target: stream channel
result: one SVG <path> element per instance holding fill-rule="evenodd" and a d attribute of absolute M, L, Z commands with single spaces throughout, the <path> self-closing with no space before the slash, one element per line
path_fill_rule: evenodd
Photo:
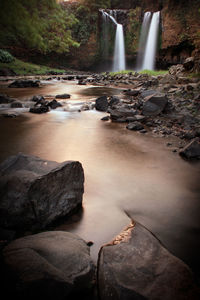
<path fill-rule="evenodd" d="M 119 124 L 110 122 L 104 122 L 100 120 L 106 114 L 93 110 L 78 112 L 78 108 L 82 102 L 90 102 L 101 95 L 120 95 L 120 90 L 102 87 L 80 86 L 75 82 L 63 82 L 54 80 L 39 88 L 14 89 L 7 87 L 4 82 L 0 87 L 0 93 L 9 95 L 24 101 L 34 95 L 55 95 L 65 93 L 70 93 L 72 98 L 65 100 L 68 104 L 68 111 L 56 109 L 41 115 L 26 112 L 15 118 L 8 118 L 0 117 L 1 126 L 0 135 L 0 162 L 10 156 L 21 152 L 38 156 L 44 159 L 60 162 L 68 160 L 77 160 L 82 163 L 85 174 L 85 190 L 83 198 L 83 210 L 58 226 L 55 230 L 65 230 L 77 234 L 87 241 L 92 241 L 91 254 L 94 260 L 97 259 L 99 248 L 104 244 L 110 241 L 124 229 L 130 222 L 129 216 L 141 223 L 154 233 L 166 247 L 170 251 L 190 265 L 195 272 L 199 273 L 200 259 L 200 162 L 188 162 L 183 160 L 166 145 L 169 139 L 165 138 L 154 137 L 150 134 L 142 134 L 127 130 L 125 124 Z"/>

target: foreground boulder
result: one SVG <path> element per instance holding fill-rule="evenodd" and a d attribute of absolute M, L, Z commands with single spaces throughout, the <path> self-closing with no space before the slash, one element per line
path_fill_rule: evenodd
<path fill-rule="evenodd" d="M 182 158 L 191 159 L 200 159 L 200 142 L 198 138 L 196 139 L 195 139 L 188 144 L 179 152 L 180 156 L 184 157 Z"/>
<path fill-rule="evenodd" d="M 4 228 L 19 229 L 23 230 L 30 229 L 39 229 L 43 228 L 50 223 L 60 217 L 69 215 L 74 210 L 82 205 L 82 200 L 84 177 L 82 165 L 76 161 L 68 161 L 61 163 L 40 159 L 39 157 L 31 156 L 20 153 L 15 156 L 11 156 L 0 165 L 0 227 Z"/>
<path fill-rule="evenodd" d="M 174 299 L 179 300 L 194 299 L 199 299 L 199 291 L 195 284 L 192 273 L 188 266 L 167 251 L 154 236 L 144 227 L 137 223 L 131 225 L 111 244 L 102 247 L 100 251 L 98 265 L 98 271 L 100 298 L 102 300 L 111 300 L 156 299 L 169 300 Z"/>
<path fill-rule="evenodd" d="M 5 272 L 9 278 L 13 279 L 12 284 L 8 278 L 9 285 L 6 291 L 6 296 L 10 292 L 21 299 L 76 299 L 74 295 L 78 295 L 82 296 L 91 292 L 93 286 L 94 276 L 94 266 L 90 257 L 89 248 L 84 240 L 76 235 L 67 232 L 57 231 L 50 231 L 28 236 L 15 240 L 5 247 L 3 253 L 5 268 Z M 77 299 L 82 299 L 81 297 Z"/>
<path fill-rule="evenodd" d="M 165 108 L 168 102 L 168 100 L 165 94 L 154 94 L 156 95 L 152 95 L 148 96 L 144 99 L 145 101 L 143 105 L 142 114 L 146 116 L 155 116 L 160 114 Z"/>
<path fill-rule="evenodd" d="M 35 87 L 39 87 L 40 85 L 40 81 L 38 80 L 15 80 L 15 81 L 11 83 L 8 87 L 11 88 L 22 88 Z"/>

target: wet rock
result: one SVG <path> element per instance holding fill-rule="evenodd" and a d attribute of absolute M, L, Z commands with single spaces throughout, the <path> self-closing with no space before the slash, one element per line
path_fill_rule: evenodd
<path fill-rule="evenodd" d="M 121 103 L 120 99 L 116 96 L 111 96 L 109 103 L 109 107 L 111 107 L 112 108 Z"/>
<path fill-rule="evenodd" d="M 30 108 L 29 112 L 32 113 L 40 114 L 45 113 L 47 113 L 50 109 L 48 105 L 42 105 L 38 107 L 34 107 Z"/>
<path fill-rule="evenodd" d="M 67 99 L 71 97 L 71 95 L 69 94 L 65 94 L 67 93 L 63 94 L 57 95 L 54 97 L 57 99 Z"/>
<path fill-rule="evenodd" d="M 0 94 L 0 104 L 5 104 L 14 102 L 15 100 L 6 95 Z"/>
<path fill-rule="evenodd" d="M 184 157 L 182 158 L 191 159 L 200 159 L 200 142 L 198 138 L 195 139 L 188 144 L 179 152 L 180 156 Z"/>
<path fill-rule="evenodd" d="M 54 99 L 53 101 L 52 99 L 52 101 L 48 103 L 48 106 L 52 109 L 56 109 L 57 107 L 61 107 L 62 106 L 61 103 L 60 103 Z"/>
<path fill-rule="evenodd" d="M 168 100 L 165 94 L 155 94 L 157 95 L 152 95 L 145 98 L 145 101 L 143 105 L 142 114 L 145 116 L 155 116 L 160 114 L 165 108 L 167 106 Z"/>
<path fill-rule="evenodd" d="M 108 116 L 106 116 L 100 119 L 103 121 L 109 121 L 110 119 L 110 117 Z"/>
<path fill-rule="evenodd" d="M 91 294 L 94 282 L 94 265 L 90 256 L 90 251 L 86 242 L 75 234 L 61 231 L 49 231 L 21 238 L 14 241 L 4 248 L 3 255 L 3 259 L 6 271 L 9 277 L 13 279 L 9 284 L 9 288 L 17 299 L 29 299 L 33 300 L 38 299 L 48 299 L 52 300 L 57 299 L 61 300 L 68 299 L 80 299 L 85 295 Z"/>
<path fill-rule="evenodd" d="M 32 101 L 38 103 L 40 103 L 46 99 L 41 95 L 34 95 L 31 100 Z"/>
<path fill-rule="evenodd" d="M 0 227 L 5 228 L 12 228 L 24 230 L 28 229 L 43 228 L 58 218 L 64 216 L 68 216 L 75 209 L 76 209 L 82 205 L 82 200 L 84 176 L 83 170 L 81 164 L 76 161 L 68 161 L 61 163 L 51 161 L 43 160 L 37 157 L 20 153 L 15 156 L 11 156 L 0 165 Z"/>
<path fill-rule="evenodd" d="M 141 121 L 141 122 L 146 120 L 146 117 L 142 115 L 136 115 L 132 117 L 128 117 L 127 116 L 126 121 L 129 122 Z"/>
<path fill-rule="evenodd" d="M 193 69 L 194 65 L 194 57 L 190 57 L 186 58 L 186 59 L 183 64 L 184 67 L 186 71 L 189 71 Z"/>
<path fill-rule="evenodd" d="M 139 95 L 140 94 L 140 90 L 135 90 L 127 89 L 129 90 L 125 90 L 124 93 L 126 95 L 130 96 L 134 96 L 134 97 Z"/>
<path fill-rule="evenodd" d="M 102 97 L 97 98 L 95 102 L 95 106 L 96 110 L 106 112 L 108 109 L 108 104 L 109 106 L 108 101 L 108 100 L 106 96 L 102 96 Z"/>
<path fill-rule="evenodd" d="M 39 87 L 40 85 L 40 81 L 38 80 L 15 80 L 15 81 L 11 83 L 8 87 L 11 88 L 22 88 L 35 87 Z"/>
<path fill-rule="evenodd" d="M 132 224 L 111 243 L 102 247 L 99 254 L 98 269 L 98 280 L 100 296 L 100 300 L 113 300 L 152 299 L 172 300 L 171 299 L 181 300 L 191 299 L 195 300 L 199 299 L 199 288 L 196 286 L 193 275 L 189 267 L 179 259 L 174 256 L 163 247 L 153 234 L 137 222 L 134 228 Z"/>
<path fill-rule="evenodd" d="M 127 117 L 134 117 L 137 113 L 137 111 L 136 110 L 129 107 L 126 106 L 128 105 L 123 105 L 118 107 L 117 107 L 114 109 L 109 109 L 110 116 L 112 121 L 115 121 L 122 118 L 126 120 Z"/>
<path fill-rule="evenodd" d="M 23 104 L 22 103 L 18 101 L 15 101 L 11 103 L 11 108 L 22 108 L 23 106 Z"/>
<path fill-rule="evenodd" d="M 145 129 L 144 128 L 144 127 L 141 123 L 136 121 L 137 122 L 129 123 L 126 127 L 127 129 L 137 131 Z"/>

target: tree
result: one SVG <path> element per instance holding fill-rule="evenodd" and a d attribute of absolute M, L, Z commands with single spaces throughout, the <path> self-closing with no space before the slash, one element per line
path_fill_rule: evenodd
<path fill-rule="evenodd" d="M 56 3 L 56 0 L 1 0 L 0 5 L 0 43 L 1 47 L 17 45 L 22 47 L 39 51 L 42 53 L 52 52 L 61 53 L 68 52 L 71 47 L 78 47 L 79 45 L 72 37 L 71 32 L 72 26 L 78 22 L 78 21 L 73 14 L 67 15 L 66 11 L 62 9 L 60 5 Z"/>

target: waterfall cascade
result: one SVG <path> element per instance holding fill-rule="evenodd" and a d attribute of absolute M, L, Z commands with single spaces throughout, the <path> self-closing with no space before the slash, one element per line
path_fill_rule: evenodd
<path fill-rule="evenodd" d="M 104 24 L 104 39 L 107 39 L 107 40 L 104 41 L 105 49 L 104 48 L 105 56 L 106 56 L 108 52 L 108 43 L 107 45 L 108 38 L 108 28 L 108 24 L 107 24 L 109 20 L 116 26 L 115 43 L 114 48 L 113 67 L 112 69 L 114 72 L 117 71 L 125 70 L 126 66 L 125 59 L 125 51 L 124 38 L 123 25 L 119 24 L 117 21 L 117 15 L 116 11 L 110 10 L 109 13 L 108 13 L 103 10 L 102 9 L 102 13 Z"/>
<path fill-rule="evenodd" d="M 137 60 L 136 65 L 136 69 L 141 71 L 143 62 L 144 56 L 144 51 L 146 47 L 147 38 L 149 30 L 149 27 L 152 15 L 151 12 L 146 12 L 144 15 L 144 17 L 141 30 L 139 44 Z"/>
<path fill-rule="evenodd" d="M 155 64 L 156 51 L 157 45 L 158 35 L 160 20 L 160 11 L 153 13 L 153 15 L 149 12 L 145 13 L 143 22 L 142 27 L 140 39 L 138 56 L 137 61 L 137 69 L 143 69 L 154 70 Z"/>

